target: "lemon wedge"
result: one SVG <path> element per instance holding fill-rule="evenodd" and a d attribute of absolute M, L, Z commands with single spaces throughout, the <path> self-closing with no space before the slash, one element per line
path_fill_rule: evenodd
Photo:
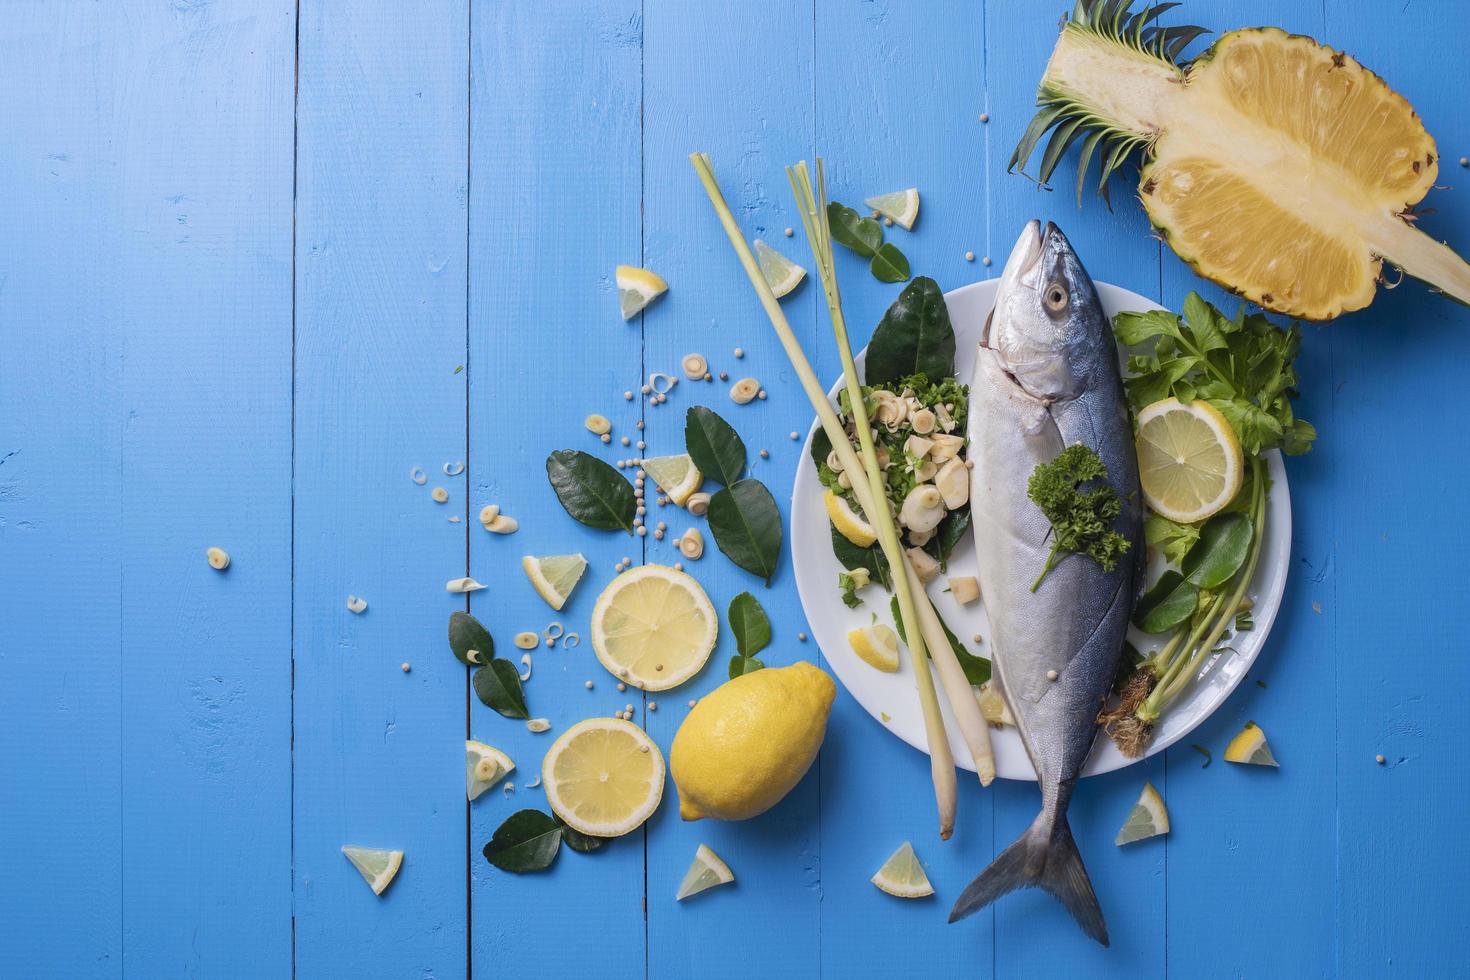
<path fill-rule="evenodd" d="M 644 459 L 641 464 L 646 473 L 676 506 L 683 506 L 689 498 L 702 484 L 702 475 L 688 454 L 674 455 Z"/>
<path fill-rule="evenodd" d="M 1142 491 L 1149 507 L 1162 516 L 1180 523 L 1192 523 L 1206 519 L 1226 507 L 1240 490 L 1244 472 L 1242 448 L 1229 422 L 1217 409 L 1198 398 L 1187 405 L 1171 397 L 1146 406 L 1138 415 L 1137 450 Z"/>
<path fill-rule="evenodd" d="M 466 772 L 467 790 L 467 799 L 473 801 L 515 769 L 513 761 L 502 751 L 484 743 L 473 740 L 466 740 L 467 768 Z"/>
<path fill-rule="evenodd" d="M 864 200 L 866 205 L 906 230 L 911 230 L 919 211 L 920 198 L 917 188 L 908 189 L 878 196 Z"/>
<path fill-rule="evenodd" d="M 576 724 L 559 737 L 546 754 L 542 768 L 542 784 L 551 808 L 567 825 L 584 834 L 599 837 L 617 837 L 633 831 L 652 815 L 661 801 L 665 774 L 664 758 L 657 745 L 637 726 L 617 718 L 594 718 Z"/>
<path fill-rule="evenodd" d="M 381 895 L 397 874 L 401 866 L 404 855 L 404 851 L 372 848 L 350 845 L 342 846 L 341 851 L 354 866 L 377 895 Z"/>
<path fill-rule="evenodd" d="M 646 269 L 624 265 L 618 265 L 615 274 L 622 317 L 627 321 L 640 312 L 656 298 L 669 289 L 666 281 L 656 274 Z"/>
<path fill-rule="evenodd" d="M 903 898 L 918 898 L 932 895 L 934 890 L 910 843 L 905 841 L 885 862 L 875 875 L 869 880 L 880 889 L 893 896 Z"/>
<path fill-rule="evenodd" d="M 696 674 L 704 665 L 715 645 L 718 626 L 717 614 L 702 587 L 689 575 L 664 565 L 648 564 L 626 571 L 609 583 L 597 600 L 591 619 L 591 641 L 600 662 L 620 680 L 650 692 L 674 687 Z"/>
<path fill-rule="evenodd" d="M 823 502 L 832 524 L 848 541 L 859 547 L 869 547 L 877 541 L 877 535 L 871 524 L 858 515 L 849 502 L 829 489 L 824 493 Z"/>
<path fill-rule="evenodd" d="M 1115 844 L 1120 846 L 1126 844 L 1169 833 L 1170 827 L 1168 813 L 1163 799 L 1151 783 L 1146 782 L 1138 800 L 1133 807 L 1115 839 Z"/>
<path fill-rule="evenodd" d="M 680 901 L 719 885 L 733 883 L 734 876 L 727 864 L 706 845 L 700 844 L 697 849 L 696 854 L 676 894 L 676 900 Z"/>
<path fill-rule="evenodd" d="M 795 289 L 806 275 L 806 270 L 757 238 L 754 242 L 754 250 L 761 273 L 777 299 L 782 298 Z"/>
<path fill-rule="evenodd" d="M 1250 721 L 1229 743 L 1224 754 L 1225 760 L 1233 763 L 1280 767 L 1276 761 L 1263 731 L 1254 721 Z"/>
<path fill-rule="evenodd" d="M 587 564 L 585 557 L 579 553 L 570 555 L 526 556 L 522 558 L 523 569 L 537 592 L 553 609 L 561 610 L 585 571 Z"/>
<path fill-rule="evenodd" d="M 871 626 L 854 628 L 848 632 L 847 637 L 849 644 L 855 653 L 866 663 L 878 670 L 886 672 L 896 672 L 898 668 L 898 639 L 894 630 L 884 624 L 876 624 Z"/>

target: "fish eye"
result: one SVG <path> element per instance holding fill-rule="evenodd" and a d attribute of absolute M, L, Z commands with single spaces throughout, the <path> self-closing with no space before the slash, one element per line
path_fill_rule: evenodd
<path fill-rule="evenodd" d="M 1044 302 L 1047 308 L 1055 312 L 1059 312 L 1066 306 L 1068 299 L 1068 293 L 1065 287 L 1059 283 L 1053 283 L 1047 289 L 1044 295 Z"/>

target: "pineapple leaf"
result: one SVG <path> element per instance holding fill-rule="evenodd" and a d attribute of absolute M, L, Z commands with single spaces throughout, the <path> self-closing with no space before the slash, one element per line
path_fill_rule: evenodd
<path fill-rule="evenodd" d="M 1053 132 L 1044 153 L 1038 176 L 1040 183 L 1046 184 L 1065 151 L 1082 129 L 1086 120 L 1084 116 L 1075 116 L 1059 124 Z"/>
<path fill-rule="evenodd" d="M 1029 159 L 1039 139 L 1047 130 L 1067 109 L 1066 104 L 1052 104 L 1044 107 L 1034 116 L 1018 143 L 1008 163 L 1008 172 L 1012 172 L 1019 166 L 1024 167 L 1025 162 Z"/>
<path fill-rule="evenodd" d="M 1077 205 L 1081 207 L 1084 188 L 1090 160 L 1097 146 L 1107 136 L 1107 130 L 1100 128 L 1096 128 L 1082 145 L 1077 168 L 1076 193 Z"/>

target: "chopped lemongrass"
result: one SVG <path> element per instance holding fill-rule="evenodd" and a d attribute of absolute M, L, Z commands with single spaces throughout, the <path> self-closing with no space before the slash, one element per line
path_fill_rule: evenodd
<path fill-rule="evenodd" d="M 953 597 L 960 605 L 967 605 L 978 600 L 980 596 L 979 584 L 977 578 L 973 576 L 949 577 L 948 584 Z"/>
<path fill-rule="evenodd" d="M 1169 833 L 1170 825 L 1168 814 L 1163 799 L 1151 783 L 1146 782 L 1137 801 L 1131 810 L 1115 839 L 1115 845 L 1120 846 L 1153 837 Z"/>
<path fill-rule="evenodd" d="M 360 614 L 366 611 L 368 607 L 367 601 L 356 595 L 349 594 L 346 603 L 348 610 L 355 614 Z"/>
<path fill-rule="evenodd" d="M 611 422 L 605 417 L 599 414 L 589 414 L 584 421 L 584 425 L 587 430 L 595 435 L 601 436 L 610 433 L 612 426 Z"/>
<path fill-rule="evenodd" d="M 742 405 L 747 404 L 758 396 L 760 388 L 759 382 L 754 378 L 747 377 L 739 380 L 730 388 L 730 397 L 736 403 Z"/>
<path fill-rule="evenodd" d="M 726 863 L 704 844 L 699 844 L 696 854 L 682 881 L 676 894 L 676 900 L 680 901 L 720 885 L 734 882 L 734 876 Z"/>
<path fill-rule="evenodd" d="M 571 632 L 564 635 L 561 642 L 564 647 L 569 649 L 580 645 L 581 641 L 580 633 L 575 632 Z"/>
<path fill-rule="evenodd" d="M 542 778 L 539 773 L 532 782 L 524 784 L 522 788 L 531 789 L 540 787 L 542 783 Z"/>
<path fill-rule="evenodd" d="M 445 587 L 447 592 L 456 593 L 466 593 L 479 590 L 486 587 L 471 577 L 463 577 L 449 580 Z"/>
<path fill-rule="evenodd" d="M 490 532 L 498 534 L 511 534 L 518 530 L 519 525 L 517 520 L 504 514 L 501 514 L 483 526 Z"/>
<path fill-rule="evenodd" d="M 542 635 L 545 640 L 550 641 L 557 639 L 563 636 L 565 632 L 563 625 L 560 621 L 553 621 L 544 629 Z"/>
<path fill-rule="evenodd" d="M 490 504 L 483 507 L 479 513 L 479 519 L 482 524 L 488 525 L 494 521 L 500 514 L 501 509 L 498 505 Z"/>
<path fill-rule="evenodd" d="M 526 682 L 530 680 L 532 675 L 532 657 L 530 653 L 526 653 L 519 659 L 524 668 L 524 672 L 517 673 L 522 682 Z"/>
<path fill-rule="evenodd" d="M 702 378 L 706 375 L 708 368 L 707 359 L 701 354 L 695 353 L 685 355 L 682 359 L 681 365 L 686 377 L 691 380 L 697 380 Z"/>
<path fill-rule="evenodd" d="M 462 460 L 451 463 L 445 463 L 443 466 L 443 471 L 446 476 L 453 477 L 459 475 L 465 471 L 465 464 Z"/>
<path fill-rule="evenodd" d="M 865 204 L 883 216 L 907 230 L 911 230 L 919 212 L 920 198 L 917 188 L 909 188 L 905 190 L 881 195 L 871 198 L 865 199 Z"/>
<path fill-rule="evenodd" d="M 421 486 L 426 484 L 428 479 L 427 475 L 421 466 L 416 465 L 411 468 L 410 475 L 410 479 L 416 484 Z"/>
<path fill-rule="evenodd" d="M 340 850 L 359 872 L 372 889 L 376 895 L 381 895 L 397 874 L 401 866 L 404 855 L 404 851 L 362 847 L 353 845 L 345 845 Z"/>
<path fill-rule="evenodd" d="M 551 728 L 551 724 L 547 718 L 535 718 L 527 721 L 526 726 L 529 731 L 533 733 L 543 733 L 547 731 Z"/>
<path fill-rule="evenodd" d="M 678 545 L 681 555 L 691 560 L 696 560 L 702 557 L 704 546 L 703 536 L 699 529 L 690 527 L 678 540 Z"/>
<path fill-rule="evenodd" d="M 226 551 L 217 547 L 209 547 L 206 552 L 207 561 L 211 568 L 222 571 L 228 568 L 230 561 L 230 557 Z"/>
<path fill-rule="evenodd" d="M 443 504 L 448 501 L 449 497 L 448 491 L 442 487 L 434 487 L 431 492 L 431 498 L 437 503 Z"/>
<path fill-rule="evenodd" d="M 523 631 L 516 634 L 513 640 L 514 644 L 519 648 L 526 650 L 534 649 L 540 645 L 540 638 L 537 633 L 530 631 Z"/>
<path fill-rule="evenodd" d="M 775 296 L 779 299 L 787 295 L 797 287 L 806 275 L 806 270 L 757 238 L 754 242 L 754 251 L 762 274 Z"/>
<path fill-rule="evenodd" d="M 677 383 L 677 379 L 672 375 L 661 372 L 651 372 L 648 377 L 649 386 L 654 394 L 663 395 L 668 393 Z"/>

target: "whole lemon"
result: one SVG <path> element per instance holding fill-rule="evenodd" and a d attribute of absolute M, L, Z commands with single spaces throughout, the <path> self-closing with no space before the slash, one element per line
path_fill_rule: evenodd
<path fill-rule="evenodd" d="M 822 743 L 836 685 L 827 674 L 806 661 L 788 667 L 762 669 L 733 679 L 700 700 L 683 722 L 673 741 L 669 766 L 678 791 L 681 818 L 691 821 L 706 817 L 735 821 L 755 816 L 772 807 L 796 785 L 812 764 Z"/>

